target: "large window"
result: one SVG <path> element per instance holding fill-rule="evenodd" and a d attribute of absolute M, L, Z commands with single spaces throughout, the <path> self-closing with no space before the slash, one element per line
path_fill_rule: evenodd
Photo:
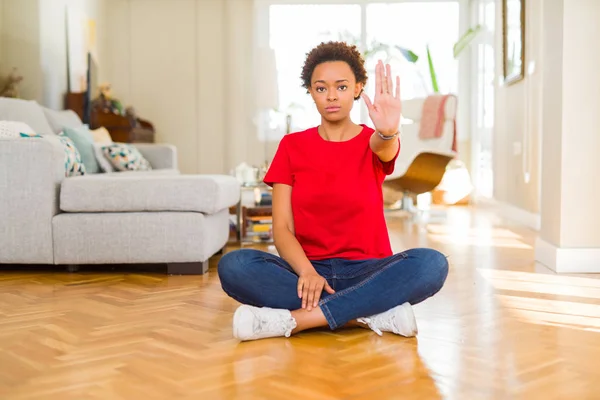
<path fill-rule="evenodd" d="M 458 63 L 453 57 L 453 45 L 458 40 L 459 30 L 459 4 L 455 2 L 403 2 L 387 4 L 369 4 L 366 9 L 367 31 L 366 33 L 368 48 L 373 48 L 380 44 L 384 45 L 384 50 L 372 54 L 367 60 L 370 74 L 374 74 L 374 67 L 379 57 L 386 61 L 386 56 L 394 71 L 401 76 L 401 95 L 405 99 L 424 97 L 431 93 L 433 89 L 427 54 L 428 46 L 440 93 L 456 93 L 458 88 Z M 415 63 L 407 62 L 395 45 L 412 51 L 420 57 Z"/>
<path fill-rule="evenodd" d="M 270 25 L 269 34 L 270 47 L 274 48 L 278 74 L 278 85 L 280 109 L 292 114 L 292 123 L 294 131 L 317 125 L 321 120 L 309 94 L 301 86 L 300 73 L 307 53 L 315 46 L 324 41 L 346 39 L 354 41 L 360 40 L 361 14 L 361 9 L 359 5 L 272 5 L 270 9 L 269 21 Z M 360 107 L 354 106 L 352 116 L 357 122 L 360 117 Z"/>
<path fill-rule="evenodd" d="M 292 115 L 292 130 L 300 130 L 319 124 L 320 117 L 310 97 L 301 86 L 300 73 L 307 52 L 322 41 L 341 40 L 358 45 L 365 57 L 370 79 L 365 90 L 372 98 L 374 91 L 374 66 L 379 58 L 391 64 L 393 73 L 400 75 L 402 99 L 428 96 L 432 91 L 432 83 L 426 48 L 429 48 L 440 92 L 445 93 L 456 93 L 458 88 L 457 62 L 453 57 L 453 44 L 457 41 L 459 33 L 459 3 L 452 1 L 425 2 L 417 1 L 404 1 L 384 3 L 311 5 L 285 4 L 273 4 L 268 7 L 268 45 L 274 50 L 277 65 L 279 105 L 281 111 Z M 352 117 L 355 122 L 370 123 L 363 101 L 359 100 L 353 109 Z M 415 62 L 409 62 L 401 49 L 410 50 L 420 58 Z"/>

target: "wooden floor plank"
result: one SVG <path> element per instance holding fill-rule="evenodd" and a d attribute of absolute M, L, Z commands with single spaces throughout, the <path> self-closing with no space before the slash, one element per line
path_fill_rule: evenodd
<path fill-rule="evenodd" d="M 50 271 L 0 272 L 0 398 L 13 399 L 287 399 L 514 399 L 600 399 L 600 278 L 593 275 L 557 275 L 532 261 L 536 234 L 526 228 L 503 222 L 486 209 L 457 208 L 448 210 L 428 220 L 412 221 L 394 211 L 386 214 L 394 252 L 413 247 L 433 247 L 449 255 L 450 271 L 446 285 L 438 295 L 414 307 L 419 327 L 419 337 L 408 339 L 385 333 L 382 337 L 368 330 L 356 328 L 333 332 L 323 329 L 303 333 L 289 339 L 270 339 L 239 344 L 231 335 L 231 317 L 238 304 L 222 292 L 216 271 L 218 257 L 212 258 L 209 272 L 203 276 L 172 276 L 156 273 L 105 271 L 70 273 Z"/>

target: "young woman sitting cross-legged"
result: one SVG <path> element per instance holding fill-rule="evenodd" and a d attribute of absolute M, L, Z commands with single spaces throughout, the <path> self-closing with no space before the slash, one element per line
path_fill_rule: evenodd
<path fill-rule="evenodd" d="M 303 85 L 311 96 L 321 116 L 321 123 L 314 128 L 284 136 L 263 182 L 273 187 L 273 234 L 278 256 L 258 250 L 242 249 L 226 253 L 219 262 L 218 272 L 223 290 L 231 297 L 243 304 L 236 310 L 233 320 L 233 335 L 241 341 L 273 337 L 286 337 L 307 329 L 328 326 L 331 330 L 347 326 L 363 326 L 381 334 L 385 331 L 408 337 L 417 335 L 417 326 L 411 306 L 432 296 L 442 288 L 448 273 L 448 264 L 445 256 L 434 249 L 414 248 L 393 255 L 384 216 L 382 185 L 385 177 L 393 172 L 395 162 L 400 150 L 400 123 L 401 107 L 399 77 L 393 83 L 390 66 L 379 61 L 376 68 L 375 94 L 373 101 L 362 91 L 367 79 L 364 62 L 356 47 L 339 42 L 322 43 L 308 53 L 301 75 Z M 364 98 L 375 129 L 351 122 L 350 114 L 354 101 Z"/>

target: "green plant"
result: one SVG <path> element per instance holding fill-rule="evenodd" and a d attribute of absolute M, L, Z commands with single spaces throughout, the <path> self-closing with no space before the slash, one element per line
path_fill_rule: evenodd
<path fill-rule="evenodd" d="M 478 24 L 474 27 L 468 29 L 458 40 L 453 47 L 453 55 L 454 59 L 458 59 L 462 52 L 469 46 L 482 30 L 482 26 Z M 428 65 L 430 76 L 432 89 L 434 93 L 439 93 L 439 87 L 432 56 L 429 45 L 426 45 L 426 50 Z M 408 49 L 404 49 L 401 52 L 406 60 L 414 64 L 419 58 L 415 53 Z M 399 49 L 403 49 L 397 46 L 395 46 Z"/>
<path fill-rule="evenodd" d="M 465 48 L 466 49 L 482 30 L 482 26 L 479 24 L 474 27 L 467 30 L 459 39 L 453 46 L 453 55 L 456 60 Z"/>
<path fill-rule="evenodd" d="M 470 46 L 470 45 L 480 32 L 481 32 L 482 28 L 480 24 L 479 24 L 474 27 L 467 30 L 459 39 L 453 46 L 453 55 L 454 59 L 458 59 L 458 58 L 463 51 Z M 439 93 L 439 89 L 436 76 L 435 69 L 433 63 L 429 46 L 426 47 L 427 52 L 430 74 L 431 79 L 432 83 L 433 93 Z"/>
<path fill-rule="evenodd" d="M 439 89 L 437 81 L 437 78 L 431 55 L 430 49 L 428 44 L 426 48 L 428 63 L 431 80 L 432 86 L 434 93 L 439 93 Z"/>

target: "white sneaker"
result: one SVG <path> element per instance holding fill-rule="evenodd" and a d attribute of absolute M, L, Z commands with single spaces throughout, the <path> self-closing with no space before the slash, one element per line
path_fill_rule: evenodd
<path fill-rule="evenodd" d="M 368 317 L 356 319 L 357 321 L 366 324 L 379 335 L 382 336 L 382 331 L 393 332 L 393 333 L 407 337 L 417 336 L 418 330 L 415 317 L 410 303 L 406 302 L 385 312 Z"/>
<path fill-rule="evenodd" d="M 274 337 L 290 337 L 292 331 L 297 325 L 289 310 L 268 308 L 266 307 L 260 308 L 247 305 L 242 305 L 235 311 L 233 319 L 233 333 L 234 337 L 242 341 L 254 340 L 258 339 Z"/>

